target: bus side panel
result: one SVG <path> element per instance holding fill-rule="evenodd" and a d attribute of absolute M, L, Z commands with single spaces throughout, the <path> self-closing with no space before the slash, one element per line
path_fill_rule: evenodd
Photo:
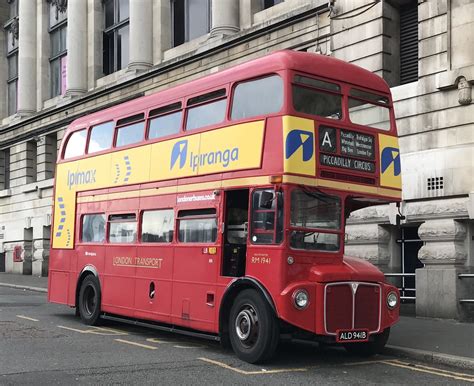
<path fill-rule="evenodd" d="M 276 303 L 275 297 L 280 294 L 284 287 L 284 271 L 282 271 L 283 257 L 283 251 L 279 246 L 269 245 L 253 245 L 249 243 L 247 251 L 246 268 L 246 276 L 255 277 L 266 289 Z"/>
<path fill-rule="evenodd" d="M 135 301 L 136 317 L 151 319 L 163 322 L 170 323 L 171 308 L 172 274 L 174 254 L 174 246 L 169 243 L 156 243 L 154 244 L 143 244 L 138 247 L 138 263 L 136 268 Z"/>
<path fill-rule="evenodd" d="M 75 263 L 72 270 L 71 277 L 71 281 L 70 285 L 71 291 L 76 291 L 77 281 L 84 268 L 88 266 L 94 268 L 98 274 L 101 285 L 101 290 L 103 291 L 103 281 L 104 264 L 105 252 L 106 248 L 104 245 L 94 244 L 76 244 L 76 255 L 73 260 L 77 260 L 77 264 Z"/>
<path fill-rule="evenodd" d="M 135 270 L 136 246 L 128 244 L 109 244 L 106 249 L 105 256 L 105 268 L 102 276 L 102 310 L 130 317 L 134 316 L 133 315 L 135 284 Z"/>
<path fill-rule="evenodd" d="M 218 266 L 218 257 L 220 253 L 220 248 L 217 248 L 217 253 L 212 255 L 204 252 L 208 247 L 215 245 L 206 245 L 200 244 L 192 246 L 182 245 L 175 247 L 175 257 L 173 273 L 172 314 L 172 322 L 178 325 L 213 332 L 217 332 L 216 313 L 215 309 L 216 291 L 216 285 Z"/>
<path fill-rule="evenodd" d="M 70 275 L 69 273 L 71 268 L 71 257 L 75 252 L 59 249 L 52 249 L 49 264 L 48 289 L 48 301 L 63 304 L 68 304 L 68 294 Z"/>

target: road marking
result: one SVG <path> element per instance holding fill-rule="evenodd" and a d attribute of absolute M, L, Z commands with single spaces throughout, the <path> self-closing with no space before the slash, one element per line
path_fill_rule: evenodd
<path fill-rule="evenodd" d="M 474 383 L 474 375 L 467 374 L 454 372 L 426 366 L 413 364 L 396 360 L 391 360 L 387 361 L 383 361 L 382 363 L 392 366 L 409 369 L 415 371 L 437 375 L 443 377 L 455 379 L 457 380 L 461 380 Z"/>
<path fill-rule="evenodd" d="M 29 320 L 32 321 L 37 322 L 40 320 L 32 318 L 22 315 L 16 315 L 16 317 L 23 319 Z"/>
<path fill-rule="evenodd" d="M 159 344 L 167 344 L 180 343 L 177 341 L 168 341 L 160 339 L 154 338 L 147 338 L 146 341 Z"/>
<path fill-rule="evenodd" d="M 84 330 L 59 325 L 56 327 L 60 328 L 80 333 L 85 334 L 93 334 L 107 336 L 128 335 L 128 333 L 126 332 L 110 328 L 99 327 L 95 327 L 95 326 L 90 329 Z"/>
<path fill-rule="evenodd" d="M 192 344 L 184 345 L 180 344 L 183 342 L 177 341 L 173 341 L 165 340 L 154 338 L 148 338 L 145 340 L 152 343 L 161 344 L 173 344 L 175 348 L 186 349 L 200 348 L 205 347 L 204 345 Z"/>
<path fill-rule="evenodd" d="M 474 378 L 474 374 L 470 374 L 457 372 L 436 368 L 431 367 L 419 364 L 414 364 L 406 362 L 401 361 L 396 359 L 389 361 L 391 362 L 398 363 L 411 366 L 414 366 L 418 368 L 423 368 L 429 370 L 433 370 L 439 372 L 441 372 L 457 376 L 464 376 Z"/>
<path fill-rule="evenodd" d="M 387 361 L 383 360 L 371 360 L 367 361 L 358 362 L 350 363 L 346 363 L 343 365 L 348 366 L 355 366 L 371 364 L 381 363 L 385 363 Z"/>
<path fill-rule="evenodd" d="M 282 369 L 268 370 L 264 369 L 257 371 L 247 371 L 232 367 L 224 363 L 209 359 L 208 358 L 200 357 L 199 360 L 233 371 L 243 375 L 252 375 L 271 374 L 289 372 L 304 372 L 308 370 L 305 368 L 294 368 Z"/>
<path fill-rule="evenodd" d="M 128 333 L 124 331 L 116 329 L 111 328 L 99 327 L 93 327 L 93 330 L 89 330 L 88 329 L 89 333 L 101 335 L 128 335 Z"/>
<path fill-rule="evenodd" d="M 204 346 L 198 345 L 187 345 L 189 346 L 181 345 L 175 345 L 172 347 L 183 349 L 188 349 L 201 348 Z"/>
<path fill-rule="evenodd" d="M 130 341 L 119 339 L 115 339 L 115 341 L 122 343 L 123 343 L 148 349 L 152 350 L 156 350 L 158 348 L 153 346 L 138 343 Z"/>
<path fill-rule="evenodd" d="M 56 326 L 59 328 L 68 330 L 80 333 L 88 333 L 88 331 L 82 330 L 77 329 L 73 328 L 60 325 Z"/>

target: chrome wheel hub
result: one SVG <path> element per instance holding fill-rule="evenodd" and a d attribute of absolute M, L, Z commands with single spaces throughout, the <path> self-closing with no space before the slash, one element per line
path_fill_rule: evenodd
<path fill-rule="evenodd" d="M 238 337 L 242 344 L 248 347 L 252 346 L 255 342 L 258 336 L 258 320 L 257 315 L 253 307 L 249 305 L 245 305 L 242 309 L 237 316 L 235 320 L 235 330 Z"/>

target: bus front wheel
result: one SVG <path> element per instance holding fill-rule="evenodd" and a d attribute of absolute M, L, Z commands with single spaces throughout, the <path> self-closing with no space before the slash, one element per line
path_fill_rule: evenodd
<path fill-rule="evenodd" d="M 345 349 L 351 354 L 361 356 L 371 356 L 381 352 L 388 340 L 390 332 L 390 328 L 388 328 L 382 333 L 374 336 L 373 341 L 360 343 L 349 343 L 345 345 Z"/>
<path fill-rule="evenodd" d="M 88 325 L 97 325 L 100 315 L 100 309 L 101 299 L 100 284 L 97 278 L 93 275 L 88 275 L 83 281 L 80 288 L 78 306 L 79 310 L 79 314 L 83 322 Z"/>
<path fill-rule="evenodd" d="M 241 292 L 236 298 L 231 309 L 229 321 L 229 332 L 230 342 L 234 351 L 239 358 L 249 363 L 255 363 L 264 361 L 271 358 L 275 352 L 279 339 L 279 325 L 273 311 L 267 302 L 254 290 L 248 289 Z"/>

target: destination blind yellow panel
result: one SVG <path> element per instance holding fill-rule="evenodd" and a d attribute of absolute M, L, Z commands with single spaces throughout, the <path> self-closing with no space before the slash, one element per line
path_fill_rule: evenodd
<path fill-rule="evenodd" d="M 380 178 L 380 182 L 382 186 L 401 189 L 401 165 L 400 154 L 397 137 L 379 134 Z"/>
<path fill-rule="evenodd" d="M 310 119 L 301 118 L 289 116 L 285 116 L 283 119 L 284 172 L 314 176 L 316 175 L 315 135 L 314 121 Z"/>

